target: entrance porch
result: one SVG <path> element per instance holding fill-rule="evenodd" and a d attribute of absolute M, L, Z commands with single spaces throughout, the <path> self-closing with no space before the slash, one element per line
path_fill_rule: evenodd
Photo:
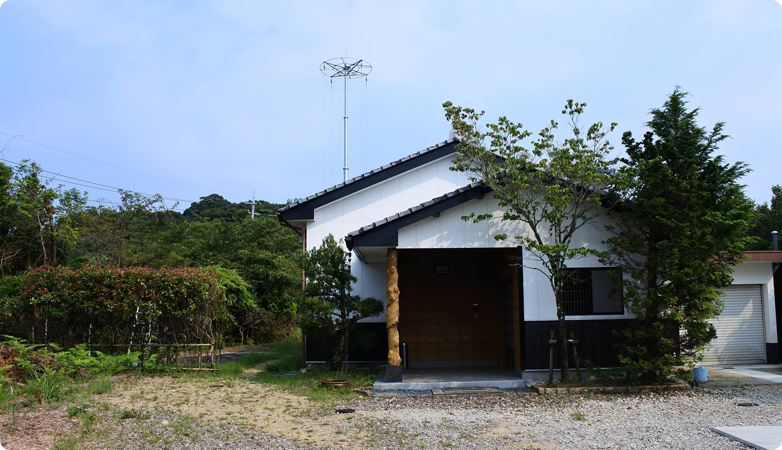
<path fill-rule="evenodd" d="M 451 387 L 493 387 L 514 388 L 526 385 L 522 379 L 523 317 L 519 284 L 519 268 L 516 264 L 518 251 L 514 248 L 483 249 L 418 249 L 400 250 L 388 248 L 388 305 L 397 304 L 388 308 L 387 324 L 389 347 L 388 366 L 375 387 L 381 389 L 418 389 L 399 385 L 418 386 L 424 389 Z"/>
<path fill-rule="evenodd" d="M 526 387 L 526 381 L 510 369 L 490 368 L 447 368 L 443 369 L 413 369 L 403 370 L 403 382 L 392 382 L 376 381 L 372 388 L 380 391 L 389 390 L 425 390 L 451 388 L 485 388 L 514 389 Z"/>

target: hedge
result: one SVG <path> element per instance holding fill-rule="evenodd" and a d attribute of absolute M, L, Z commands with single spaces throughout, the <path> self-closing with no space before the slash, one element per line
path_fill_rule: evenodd
<path fill-rule="evenodd" d="M 4 277 L 0 282 L 0 334 L 13 334 L 35 343 L 56 343 L 66 347 L 79 343 L 119 345 L 151 342 L 168 344 L 213 343 L 217 342 L 223 329 L 233 321 L 230 307 L 233 302 L 244 301 L 249 294 L 234 282 L 238 276 L 232 271 L 216 268 L 177 268 L 173 269 L 119 268 L 100 265 L 91 265 L 76 269 L 61 267 L 46 267 L 32 270 L 20 277 Z"/>

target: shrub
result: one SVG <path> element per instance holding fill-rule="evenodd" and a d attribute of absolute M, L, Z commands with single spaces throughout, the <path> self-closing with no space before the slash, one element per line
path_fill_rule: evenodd
<path fill-rule="evenodd" d="M 2 301 L 9 307 L 14 323 L 28 330 L 34 342 L 57 343 L 66 347 L 81 342 L 96 344 L 120 344 L 147 342 L 153 333 L 157 342 L 216 342 L 222 329 L 233 319 L 229 309 L 232 301 L 238 301 L 246 291 L 234 282 L 235 272 L 219 269 L 175 269 L 119 268 L 108 266 L 89 265 L 79 269 L 46 267 L 28 271 L 20 288 L 17 281 L 5 283 L 5 292 L 13 293 Z"/>

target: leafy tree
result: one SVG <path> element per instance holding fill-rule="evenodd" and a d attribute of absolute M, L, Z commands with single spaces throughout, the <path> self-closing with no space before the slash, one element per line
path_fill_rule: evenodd
<path fill-rule="evenodd" d="M 11 182 L 13 175 L 12 169 L 6 165 L 0 163 L 0 276 L 7 274 L 11 271 L 9 266 L 19 253 L 14 242 L 14 232 L 17 225 L 15 219 L 17 215 L 17 211 L 18 205 L 13 201 L 12 186 Z"/>
<path fill-rule="evenodd" d="M 359 320 L 380 314 L 385 306 L 381 301 L 371 297 L 362 298 L 352 294 L 352 284 L 358 280 L 351 272 L 349 254 L 343 247 L 341 242 L 337 242 L 331 234 L 322 241 L 321 246 L 309 251 L 305 258 L 304 266 L 307 276 L 305 295 L 300 307 L 300 321 L 302 330 L 307 334 L 321 338 L 332 346 L 334 353 L 330 363 L 331 370 L 340 370 L 343 362 L 348 359 L 348 347 L 350 331 L 354 329 Z"/>
<path fill-rule="evenodd" d="M 77 235 L 75 242 L 71 263 L 88 263 L 107 264 L 119 267 L 135 267 L 153 265 L 159 252 L 156 248 L 163 233 L 174 226 L 177 222 L 166 209 L 161 195 L 147 196 L 128 191 L 120 190 L 121 199 L 119 204 L 110 207 L 103 205 L 79 208 L 70 201 L 68 196 L 64 197 L 65 202 L 61 206 L 66 213 L 71 208 L 67 222 Z"/>
<path fill-rule="evenodd" d="M 247 209 L 244 205 L 232 203 L 218 194 L 212 194 L 200 198 L 200 201 L 194 202 L 184 211 L 183 216 L 189 220 L 222 219 L 228 221 L 232 221 L 247 215 Z"/>
<path fill-rule="evenodd" d="M 497 123 L 488 124 L 483 132 L 478 126 L 484 112 L 455 106 L 450 102 L 444 103 L 445 115 L 461 139 L 457 147 L 461 155 L 454 159 L 453 170 L 465 172 L 472 182 L 481 181 L 493 190 L 494 196 L 504 210 L 502 221 L 522 221 L 528 225 L 528 232 L 520 236 L 494 235 L 496 240 L 510 240 L 524 247 L 526 255 L 540 264 L 529 266 L 541 272 L 547 279 L 555 295 L 558 321 L 561 377 L 566 381 L 569 371 L 563 288 L 567 280 L 567 261 L 588 256 L 603 256 L 597 249 L 587 247 L 574 240 L 579 229 L 604 213 L 604 192 L 618 186 L 621 180 L 611 175 L 611 168 L 618 160 L 608 158 L 612 148 L 605 135 L 614 129 L 615 124 L 605 127 L 599 122 L 584 129 L 579 123 L 586 104 L 568 100 L 561 113 L 567 117 L 570 136 L 560 143 L 554 138 L 559 124 L 552 120 L 548 126 L 542 129 L 529 148 L 521 145 L 533 134 L 520 125 L 500 116 Z M 493 218 L 492 214 L 476 215 L 472 214 L 464 219 L 477 222 Z"/>
<path fill-rule="evenodd" d="M 49 183 L 41 180 L 41 169 L 38 165 L 26 161 L 14 170 L 0 163 L 0 229 L 0 274 L 16 274 L 33 267 L 57 264 L 59 257 L 56 243 L 55 216 L 55 203 L 62 193 L 60 187 L 50 187 Z"/>
<path fill-rule="evenodd" d="M 610 260 L 620 265 L 625 274 L 625 297 L 629 309 L 635 316 L 635 322 L 622 333 L 620 360 L 625 368 L 636 373 L 645 381 L 661 381 L 673 373 L 673 366 L 692 363 L 701 355 L 704 348 L 715 336 L 715 329 L 707 320 L 717 317 L 721 310 L 721 287 L 731 284 L 732 267 L 739 263 L 748 240 L 747 233 L 752 214 L 752 204 L 745 196 L 738 180 L 749 171 L 744 163 L 727 164 L 721 156 L 715 156 L 719 143 L 728 137 L 723 133 L 724 123 L 717 123 L 710 132 L 697 124 L 698 109 L 687 109 L 686 94 L 677 88 L 669 97 L 662 108 L 651 110 L 651 120 L 646 124 L 650 129 L 639 142 L 628 131 L 623 138 L 627 154 L 623 171 L 634 178 L 634 186 L 626 200 L 621 215 L 624 224 L 615 228 L 616 235 L 608 241 L 613 254 Z"/>
<path fill-rule="evenodd" d="M 301 274 L 296 269 L 295 259 L 301 252 L 297 236 L 292 230 L 282 227 L 272 218 L 245 218 L 238 221 L 230 222 L 220 219 L 198 222 L 187 222 L 179 224 L 166 233 L 157 247 L 158 253 L 153 259 L 153 265 L 202 267 L 216 265 L 237 271 L 249 286 L 251 291 L 257 298 L 260 307 L 276 315 L 295 316 L 296 306 L 301 290 Z"/>
<path fill-rule="evenodd" d="M 764 203 L 755 206 L 755 218 L 752 229 L 751 234 L 754 238 L 749 247 L 752 250 L 772 250 L 771 231 L 782 231 L 782 186 L 775 184 L 772 188 L 772 197 L 770 203 Z"/>

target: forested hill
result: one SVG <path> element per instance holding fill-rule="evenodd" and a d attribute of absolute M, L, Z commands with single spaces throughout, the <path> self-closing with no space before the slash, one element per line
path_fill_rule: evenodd
<path fill-rule="evenodd" d="M 238 203 L 233 203 L 227 200 L 218 194 L 212 194 L 205 197 L 201 197 L 200 201 L 192 203 L 182 214 L 187 220 L 208 219 L 223 219 L 227 221 L 233 221 L 241 219 L 249 215 L 252 206 L 250 201 Z M 255 200 L 255 211 L 258 216 L 273 216 L 276 210 L 285 205 L 272 203 L 262 200 Z"/>

